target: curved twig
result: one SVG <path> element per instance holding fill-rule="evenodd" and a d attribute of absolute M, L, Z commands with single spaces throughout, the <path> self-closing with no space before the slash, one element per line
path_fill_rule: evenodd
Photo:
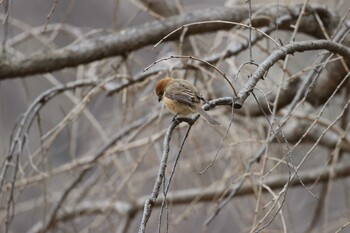
<path fill-rule="evenodd" d="M 146 71 L 152 67 L 154 65 L 162 61 L 171 59 L 176 58 L 184 59 L 182 58 L 184 58 L 196 60 L 201 62 L 209 66 L 214 69 L 219 73 L 221 74 L 221 75 L 229 85 L 231 88 L 233 93 L 237 98 L 237 93 L 233 85 L 227 77 L 226 74 L 219 69 L 215 66 L 204 60 L 196 57 L 194 56 L 175 55 L 173 55 L 168 57 L 162 58 L 154 62 L 143 70 Z"/>
<path fill-rule="evenodd" d="M 325 40 L 317 40 L 313 41 L 309 41 L 297 42 L 281 47 L 273 52 L 272 51 L 271 55 L 262 62 L 246 84 L 241 90 L 238 94 L 238 97 L 234 104 L 235 109 L 240 109 L 252 90 L 254 89 L 260 79 L 263 79 L 264 76 L 268 71 L 277 61 L 285 58 L 289 54 L 293 54 L 296 52 L 301 52 L 313 50 L 327 50 L 333 53 L 343 56 L 346 61 L 350 63 L 350 50 L 349 48 L 338 43 L 333 42 Z"/>

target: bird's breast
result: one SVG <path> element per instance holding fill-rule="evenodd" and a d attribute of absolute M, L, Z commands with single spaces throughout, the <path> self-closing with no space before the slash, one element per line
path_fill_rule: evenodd
<path fill-rule="evenodd" d="M 167 109 L 173 114 L 182 116 L 186 116 L 191 115 L 195 113 L 193 109 L 187 104 L 181 103 L 173 100 L 166 97 L 164 97 L 163 100 L 163 102 Z"/>

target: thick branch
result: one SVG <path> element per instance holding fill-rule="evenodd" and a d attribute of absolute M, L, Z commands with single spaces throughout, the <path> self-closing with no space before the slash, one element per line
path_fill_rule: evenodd
<path fill-rule="evenodd" d="M 145 196 L 139 198 L 134 204 L 117 201 L 116 202 L 102 201 L 84 202 L 73 208 L 66 207 L 65 211 L 59 214 L 55 219 L 55 223 L 63 221 L 67 221 L 79 217 L 103 214 L 107 211 L 111 211 L 122 216 L 126 216 L 133 217 L 136 212 L 142 210 L 145 202 L 149 197 Z M 168 201 L 174 205 L 188 204 L 194 201 L 201 203 L 202 202 L 212 202 L 223 195 L 227 195 L 231 192 L 227 192 L 227 187 L 214 187 L 216 188 L 210 187 L 203 187 L 176 191 L 168 194 L 167 197 Z M 299 176 L 304 184 L 313 184 L 317 181 L 319 183 L 329 181 L 330 174 L 334 172 L 334 179 L 339 179 L 347 177 L 350 175 L 350 164 L 339 163 L 335 166 L 322 167 L 299 172 Z M 282 174 L 266 178 L 264 184 L 272 189 L 276 189 L 283 188 L 289 177 L 287 174 L 282 175 Z M 258 183 L 244 185 L 236 194 L 236 196 L 243 196 L 253 194 Z M 302 185 L 296 177 L 289 183 L 292 188 L 292 186 L 296 187 Z M 154 207 L 161 207 L 163 200 L 163 196 L 154 202 Z M 42 222 L 38 222 L 32 229 L 31 232 L 38 232 L 38 229 L 42 227 Z"/>
<path fill-rule="evenodd" d="M 196 11 L 191 13 L 179 16 L 170 17 L 163 20 L 151 22 L 132 28 L 127 28 L 117 33 L 111 35 L 98 37 L 90 40 L 85 40 L 51 52 L 41 52 L 23 59 L 3 60 L 0 59 L 0 80 L 5 79 L 49 72 L 75 66 L 110 57 L 124 54 L 141 48 L 145 46 L 154 44 L 166 35 L 177 28 L 189 23 L 212 20 L 223 20 L 236 22 L 240 22 L 248 18 L 248 7 L 242 7 L 230 8 L 224 7 L 219 7 Z M 310 12 L 316 11 L 324 21 L 325 26 L 327 30 L 331 30 L 335 28 L 339 21 L 339 17 L 334 13 L 322 7 L 309 7 Z M 322 37 L 318 24 L 312 14 L 304 16 L 300 27 L 300 31 L 316 37 Z M 196 34 L 228 29 L 233 25 L 214 23 L 213 24 L 197 25 L 189 28 L 185 36 Z M 266 7 L 259 15 L 260 17 L 252 21 L 254 27 L 268 26 L 271 22 L 266 18 L 275 18 L 277 10 L 277 6 Z M 299 12 L 299 5 L 291 7 L 278 6 L 278 15 L 291 15 L 296 17 Z M 288 22 L 278 27 L 281 29 L 290 29 L 290 25 L 294 22 Z M 168 38 L 168 40 L 173 40 L 179 37 L 179 32 Z M 255 6 L 253 10 L 254 12 L 262 7 Z"/>
<path fill-rule="evenodd" d="M 157 199 L 164 176 L 167 165 L 168 156 L 170 149 L 170 144 L 171 136 L 173 132 L 176 127 L 180 122 L 181 121 L 173 120 L 168 129 L 164 138 L 163 147 L 163 152 L 161 160 L 161 164 L 159 166 L 158 173 L 156 179 L 151 196 L 151 197 L 147 198 L 144 203 L 144 209 L 142 218 L 139 231 L 140 233 L 144 233 L 146 228 L 147 223 L 151 215 L 153 206 Z"/>
<path fill-rule="evenodd" d="M 350 49 L 340 44 L 333 42 L 325 40 L 317 40 L 315 41 L 310 41 L 296 42 L 279 48 L 271 53 L 271 55 L 262 62 L 246 84 L 239 93 L 234 105 L 235 109 L 240 109 L 252 90 L 254 89 L 257 84 L 259 80 L 264 78 L 264 76 L 268 71 L 277 61 L 285 58 L 289 54 L 293 54 L 297 52 L 303 52 L 313 50 L 327 50 L 330 52 L 341 55 L 350 64 Z"/>
<path fill-rule="evenodd" d="M 176 204 L 186 204 L 191 203 L 195 200 L 199 202 L 211 202 L 222 196 L 227 197 L 230 193 L 230 189 L 228 192 L 227 187 L 216 188 L 210 187 L 204 188 L 198 188 L 182 190 L 167 194 L 169 203 Z M 335 175 L 334 178 L 337 179 L 347 177 L 350 175 L 350 164 L 344 164 L 340 163 L 334 167 L 332 166 L 311 169 L 305 171 L 299 172 L 299 176 L 305 185 L 310 184 L 314 184 L 315 181 L 321 182 L 325 182 L 329 181 L 329 176 L 333 171 Z M 281 188 L 285 185 L 288 180 L 288 174 L 282 175 L 277 175 L 266 178 L 264 184 L 272 189 L 277 189 Z M 237 191 L 235 196 L 242 196 L 246 195 L 253 194 L 256 188 L 259 183 L 244 185 Z M 289 182 L 289 187 L 296 186 L 300 186 L 301 184 L 298 178 L 295 178 Z M 161 206 L 163 199 L 164 198 L 158 198 L 154 204 L 155 208 Z M 147 197 L 143 197 L 138 200 L 137 205 L 141 207 Z M 235 188 L 233 184 L 232 189 Z"/>

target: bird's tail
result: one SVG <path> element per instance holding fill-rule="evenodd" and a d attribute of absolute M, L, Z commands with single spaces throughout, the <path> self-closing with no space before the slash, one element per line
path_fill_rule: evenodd
<path fill-rule="evenodd" d="M 208 124 L 213 125 L 222 125 L 219 122 L 214 119 L 205 111 L 199 106 L 196 106 L 196 112 L 202 116 L 206 121 Z"/>

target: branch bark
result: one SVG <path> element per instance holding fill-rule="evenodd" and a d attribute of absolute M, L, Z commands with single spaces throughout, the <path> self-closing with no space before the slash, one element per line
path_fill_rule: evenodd
<path fill-rule="evenodd" d="M 238 95 L 238 97 L 235 101 L 234 106 L 236 109 L 240 109 L 252 90 L 253 90 L 259 81 L 264 78 L 264 76 L 268 71 L 277 61 L 285 58 L 289 54 L 293 54 L 297 52 L 303 52 L 313 50 L 327 50 L 330 52 L 341 55 L 346 61 L 346 62 L 350 63 L 350 49 L 347 47 L 337 43 L 325 40 L 317 40 L 315 41 L 308 41 L 298 42 L 292 43 L 288 45 L 280 47 L 279 49 L 272 52 L 271 55 L 262 62 L 246 84 L 241 90 Z"/>
<path fill-rule="evenodd" d="M 240 22 L 248 18 L 248 7 L 242 7 L 231 8 L 223 7 L 217 7 L 192 12 L 184 15 L 170 17 L 163 20 L 155 21 L 134 27 L 125 29 L 114 34 L 99 37 L 89 40 L 85 40 L 51 52 L 40 52 L 22 59 L 14 58 L 10 60 L 4 59 L 0 59 L 0 80 L 50 72 L 70 67 L 74 67 L 79 65 L 114 56 L 123 55 L 149 45 L 154 44 L 169 33 L 185 24 L 196 22 L 212 20 L 223 20 L 236 22 Z M 259 18 L 253 19 L 252 23 L 254 27 L 268 26 L 271 22 L 268 18 L 275 18 L 276 14 L 281 15 L 291 15 L 295 19 L 299 13 L 300 9 L 300 5 L 296 5 L 291 7 L 270 5 L 259 13 Z M 332 31 L 339 22 L 339 18 L 337 14 L 323 7 L 318 6 L 308 7 L 309 13 L 317 12 L 324 21 L 325 26 L 327 31 Z M 323 38 L 317 22 L 312 14 L 304 16 L 301 24 L 300 31 L 319 38 Z M 189 28 L 185 36 L 197 34 L 229 29 L 233 25 L 213 23 L 214 24 L 197 25 Z M 290 30 L 291 21 L 284 23 L 278 27 L 283 30 Z M 168 40 L 174 40 L 179 38 L 181 31 L 168 38 Z M 255 6 L 252 11 L 261 10 L 261 6 Z"/>
<path fill-rule="evenodd" d="M 116 202 L 102 201 L 84 202 L 73 208 L 67 208 L 55 218 L 55 222 L 67 221 L 77 217 L 88 216 L 99 214 L 103 214 L 106 210 L 110 210 L 114 213 L 118 214 L 122 217 L 128 217 L 132 218 L 137 212 L 143 209 L 145 201 L 150 197 L 145 196 L 140 198 L 134 203 L 122 202 L 118 201 Z M 226 197 L 230 192 L 227 187 L 214 187 L 216 188 L 210 187 L 203 187 L 176 191 L 168 194 L 167 198 L 169 203 L 176 205 L 180 205 L 192 203 L 194 201 L 200 203 L 207 202 L 211 202 L 222 196 Z M 335 166 L 322 167 L 299 172 L 299 176 L 304 184 L 313 184 L 317 181 L 319 183 L 329 181 L 330 174 L 334 174 L 334 179 L 339 179 L 347 177 L 350 175 L 350 163 L 340 163 Z M 266 178 L 264 184 L 272 189 L 279 189 L 283 187 L 289 178 L 288 174 L 281 174 Z M 254 194 L 256 187 L 260 183 L 246 184 L 236 193 L 236 197 Z M 40 232 L 43 224 L 42 222 L 38 222 L 29 232 Z M 289 182 L 291 187 L 297 187 L 301 185 L 299 179 L 295 178 Z M 163 201 L 163 197 L 159 198 L 153 203 L 154 207 L 161 207 Z"/>

